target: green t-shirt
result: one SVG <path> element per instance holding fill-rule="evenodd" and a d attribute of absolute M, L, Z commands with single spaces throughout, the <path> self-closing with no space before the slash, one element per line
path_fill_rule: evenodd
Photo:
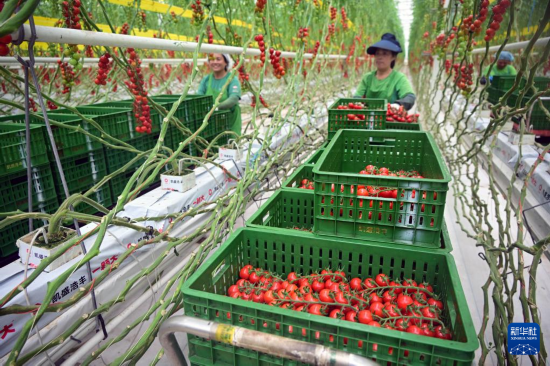
<path fill-rule="evenodd" d="M 216 79 L 213 74 L 209 74 L 201 80 L 198 90 L 198 94 L 205 95 L 208 87 L 209 79 L 212 78 L 211 85 L 214 90 L 221 90 L 225 84 L 230 74 L 231 73 L 227 73 L 224 77 L 220 79 Z M 241 99 L 241 86 L 239 81 L 237 77 L 234 77 L 230 82 L 228 86 L 228 97 L 234 95 Z M 216 98 L 216 96 L 213 97 Z"/>
<path fill-rule="evenodd" d="M 387 99 L 388 103 L 393 103 L 409 94 L 415 94 L 410 83 L 406 76 L 402 73 L 396 71 L 392 71 L 389 76 L 382 80 L 379 80 L 376 76 L 376 70 L 368 73 L 363 77 L 359 86 L 354 95 L 356 97 L 374 98 Z"/>
<path fill-rule="evenodd" d="M 515 76 L 517 73 L 516 69 L 511 65 L 507 65 L 501 70 L 498 69 L 496 65 L 494 65 L 489 76 Z M 483 75 L 487 76 L 489 70 L 489 66 L 488 66 L 483 70 Z"/>

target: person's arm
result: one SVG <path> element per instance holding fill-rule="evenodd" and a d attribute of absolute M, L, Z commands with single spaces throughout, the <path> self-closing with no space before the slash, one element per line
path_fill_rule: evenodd
<path fill-rule="evenodd" d="M 509 72 L 510 76 L 516 76 L 517 74 L 517 70 L 513 67 L 515 66 L 509 65 L 508 64 Z"/>
<path fill-rule="evenodd" d="M 366 95 L 367 89 L 367 84 L 366 79 L 367 81 L 367 75 L 365 75 L 362 79 L 356 91 L 353 96 L 353 98 L 362 98 Z"/>
<path fill-rule="evenodd" d="M 413 89 L 409 81 L 403 73 L 396 86 L 398 94 L 398 99 L 394 102 L 403 106 L 406 110 L 410 110 L 414 106 L 416 99 Z"/>
<path fill-rule="evenodd" d="M 206 93 L 206 88 L 207 90 L 206 83 L 206 79 L 209 77 L 207 76 L 203 78 L 200 83 L 197 92 L 198 95 L 205 95 Z"/>
<path fill-rule="evenodd" d="M 241 87 L 240 83 L 238 79 L 234 77 L 228 86 L 228 98 L 223 102 L 218 105 L 218 109 L 225 110 L 234 108 L 239 102 L 241 95 Z"/>

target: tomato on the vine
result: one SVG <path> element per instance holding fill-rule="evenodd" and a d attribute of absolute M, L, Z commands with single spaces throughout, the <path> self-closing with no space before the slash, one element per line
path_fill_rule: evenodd
<path fill-rule="evenodd" d="M 388 286 L 390 281 L 389 280 L 388 276 L 382 273 L 380 274 L 379 274 L 375 277 L 375 281 L 380 287 L 387 286 Z"/>

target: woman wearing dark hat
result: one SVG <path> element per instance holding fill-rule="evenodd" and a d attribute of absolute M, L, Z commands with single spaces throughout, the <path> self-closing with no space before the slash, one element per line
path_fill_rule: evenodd
<path fill-rule="evenodd" d="M 407 110 L 411 109 L 415 103 L 416 97 L 409 81 L 404 74 L 393 70 L 396 60 L 397 55 L 402 52 L 401 46 L 394 35 L 390 33 L 387 33 L 382 36 L 381 40 L 368 48 L 367 53 L 375 56 L 375 63 L 378 70 L 367 73 L 363 78 L 354 96 L 356 98 L 375 98 L 386 99 L 389 103 L 401 105 Z"/>
<path fill-rule="evenodd" d="M 231 57 L 227 54 L 212 54 L 209 60 L 209 65 L 212 73 L 204 77 L 201 81 L 197 94 L 202 95 L 211 95 L 215 100 L 219 95 L 229 76 L 229 70 L 233 63 Z M 230 122 L 231 130 L 241 136 L 242 129 L 241 110 L 240 112 L 239 101 L 241 97 L 241 86 L 238 78 L 233 77 L 226 89 L 223 92 L 218 109 L 230 111 Z"/>

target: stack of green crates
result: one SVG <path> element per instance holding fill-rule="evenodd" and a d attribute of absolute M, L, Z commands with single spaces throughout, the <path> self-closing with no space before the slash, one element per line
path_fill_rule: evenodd
<path fill-rule="evenodd" d="M 368 98 L 364 99 L 352 98 L 339 98 L 328 110 L 328 140 L 332 139 L 338 130 L 343 129 L 355 129 L 360 130 L 364 129 L 377 130 L 382 130 L 386 128 L 387 106 L 387 100 L 383 99 L 374 99 Z M 338 109 L 339 106 L 347 106 L 351 104 L 362 103 L 366 105 L 366 109 Z M 350 119 L 349 115 L 361 116 L 362 120 L 358 120 Z"/>
<path fill-rule="evenodd" d="M 100 149 L 78 155 L 61 159 L 61 163 L 70 195 L 87 191 L 100 182 L 107 174 L 107 166 L 103 149 Z M 112 206 L 113 202 L 109 183 L 106 183 L 97 189 L 89 198 L 106 207 Z M 65 199 L 65 195 L 59 171 L 54 161 L 51 164 L 57 192 L 61 202 Z M 74 208 L 80 212 L 92 214 L 98 212 L 95 208 L 84 203 L 80 203 Z"/>
<path fill-rule="evenodd" d="M 3 122 L 0 126 L 0 212 L 12 212 L 17 210 L 28 211 L 28 190 L 26 152 L 27 144 L 25 126 L 17 123 Z M 31 140 L 30 149 L 32 172 L 32 199 L 33 211 L 39 211 L 53 214 L 58 205 L 54 184 L 49 164 L 48 155 L 44 153 L 47 145 L 44 139 L 43 126 L 30 124 Z M 16 252 L 17 248 L 15 244 L 18 238 L 29 232 L 28 220 L 23 220 L 12 224 L 0 230 L 0 256 L 4 257 Z M 33 220 L 34 228 L 43 226 L 42 220 Z"/>
<path fill-rule="evenodd" d="M 440 248 L 440 236 L 444 218 L 445 201 L 449 183 L 451 179 L 441 154 L 433 138 L 429 133 L 420 131 L 407 131 L 339 130 L 313 169 L 315 184 L 315 234 L 406 244 L 434 248 Z M 384 166 L 391 170 L 417 170 L 425 179 L 358 174 L 369 164 L 380 167 Z M 397 189 L 397 198 L 390 198 L 359 196 L 357 186 L 385 187 L 390 190 Z"/>
<path fill-rule="evenodd" d="M 98 149 L 102 147 L 101 143 L 77 129 L 77 127 L 95 136 L 100 136 L 100 131 L 77 115 L 48 112 L 47 115 L 49 120 L 56 145 L 58 154 L 60 158 L 68 157 L 77 155 Z M 40 115 L 30 114 L 30 123 L 43 126 L 43 132 L 50 161 L 54 161 L 54 157 L 52 147 L 46 132 L 44 118 Z M 25 124 L 25 114 L 16 115 L 0 117 L 0 122 L 7 122 Z M 70 129 L 57 126 L 56 123 L 62 123 L 63 125 L 72 126 L 74 129 Z"/>

